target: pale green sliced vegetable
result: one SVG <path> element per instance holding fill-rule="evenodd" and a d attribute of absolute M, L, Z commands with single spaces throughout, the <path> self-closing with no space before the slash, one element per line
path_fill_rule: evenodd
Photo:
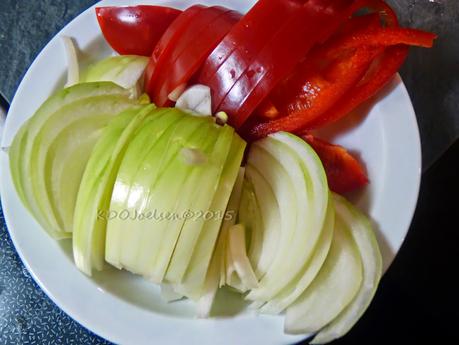
<path fill-rule="evenodd" d="M 257 288 L 258 284 L 258 280 L 253 270 L 250 262 L 247 256 L 246 250 L 245 233 L 245 229 L 243 225 L 239 224 L 232 226 L 229 230 L 229 246 L 232 260 L 234 264 L 235 269 L 243 285 L 249 289 Z"/>
<path fill-rule="evenodd" d="M 240 200 L 240 196 L 242 191 L 242 186 L 244 179 L 245 168 L 241 167 L 228 203 L 213 256 L 209 268 L 204 285 L 202 294 L 197 303 L 197 315 L 200 317 L 205 318 L 209 316 L 218 288 L 223 286 L 226 282 L 225 259 L 226 254 L 229 228 L 235 223 Z"/>
<path fill-rule="evenodd" d="M 128 98 L 117 95 L 102 96 L 92 97 L 74 102 L 62 108 L 46 121 L 34 139 L 31 155 L 30 169 L 30 176 L 32 187 L 32 191 L 43 214 L 47 215 L 53 225 L 53 228 L 62 229 L 56 218 L 49 195 L 49 191 L 46 184 L 46 163 L 50 158 L 50 149 L 54 142 L 67 127 L 72 125 L 76 121 L 81 122 L 84 117 L 86 120 L 85 127 L 89 123 L 93 123 L 95 128 L 100 128 L 100 121 L 106 121 L 107 124 L 111 119 L 124 110 L 139 107 L 136 103 Z M 67 180 L 67 184 L 74 184 L 79 185 L 81 176 L 76 176 L 75 180 Z M 70 195 L 67 197 L 76 197 Z M 84 164 L 87 162 L 80 162 Z"/>
<path fill-rule="evenodd" d="M 21 200 L 28 209 L 30 209 L 28 202 L 27 196 L 25 195 L 24 188 L 22 182 L 21 176 L 22 162 L 23 157 L 22 156 L 26 139 L 26 138 L 28 124 L 27 120 L 21 127 L 15 136 L 11 145 L 8 151 L 12 179 L 18 194 Z"/>
<path fill-rule="evenodd" d="M 75 45 L 71 37 L 65 36 L 61 36 L 61 40 L 63 44 L 65 52 L 67 63 L 67 81 L 64 87 L 69 87 L 74 85 L 78 83 L 80 76 L 78 59 L 77 50 Z"/>
<path fill-rule="evenodd" d="M 166 221 L 167 212 L 172 214 L 168 205 L 175 200 L 173 196 L 168 193 L 160 199 L 153 197 L 155 186 L 163 174 L 165 169 L 179 155 L 177 146 L 174 150 L 169 150 L 174 139 L 178 128 L 186 128 L 180 125 L 183 122 L 188 123 L 189 118 L 177 110 L 175 111 L 180 113 L 181 118 L 174 123 L 174 125 L 168 128 L 167 132 L 150 151 L 144 159 L 134 184 L 131 188 L 127 201 L 129 213 L 133 219 L 123 223 L 130 231 L 124 231 L 123 236 L 123 245 L 121 248 L 120 259 L 121 265 L 132 272 L 148 276 L 148 272 L 146 266 L 148 264 L 142 256 L 145 255 L 157 255 L 155 250 L 161 244 L 153 239 L 148 239 L 145 237 L 151 236 L 155 237 Z M 188 135 L 191 135 L 197 127 L 187 128 Z M 146 215 L 142 221 L 138 220 L 136 215 Z M 173 178 L 177 172 L 172 172 L 172 176 L 169 175 L 172 184 Z"/>
<path fill-rule="evenodd" d="M 174 133 L 167 147 L 163 166 L 159 168 L 160 172 L 156 181 L 151 185 L 145 210 L 156 210 L 165 218 L 160 220 L 146 220 L 143 224 L 141 239 L 135 265 L 139 272 L 158 284 L 162 281 L 185 220 L 184 214 L 191 207 L 193 200 L 191 191 L 196 187 L 197 179 L 193 176 L 201 176 L 208 168 L 208 164 L 191 165 L 183 160 L 180 153 L 183 148 L 193 148 L 198 150 L 205 156 L 210 155 L 217 134 L 210 119 L 198 119 L 188 115 L 178 123 Z"/>
<path fill-rule="evenodd" d="M 238 215 L 238 223 L 243 224 L 246 230 L 246 243 L 248 250 L 248 256 L 252 266 L 256 273 L 256 270 L 253 263 L 258 261 L 258 258 L 261 254 L 263 239 L 263 223 L 261 217 L 260 207 L 256 198 L 253 186 L 249 179 L 245 179 L 242 186 L 240 205 Z M 240 290 L 243 283 L 239 284 L 240 280 L 233 277 L 237 276 L 229 248 L 228 246 L 227 253 L 227 258 L 226 277 L 228 282 L 232 282 L 227 285 L 229 285 Z"/>
<path fill-rule="evenodd" d="M 357 294 L 362 284 L 362 261 L 357 247 L 349 230 L 341 221 L 338 217 L 335 222 L 335 229 L 331 247 L 326 260 L 319 273 L 311 284 L 301 296 L 287 309 L 286 314 L 284 328 L 286 333 L 292 334 L 315 333 L 324 327 L 340 314 L 349 304 Z"/>
<path fill-rule="evenodd" d="M 249 289 L 245 286 L 236 272 L 235 270 L 228 278 L 227 285 L 230 289 L 239 293 L 242 294 L 246 293 Z"/>
<path fill-rule="evenodd" d="M 222 258 L 223 253 L 222 250 L 222 246 L 217 243 L 212 259 L 210 263 L 202 289 L 201 295 L 197 301 L 196 308 L 197 312 L 196 313 L 198 318 L 209 318 L 211 310 L 217 292 L 219 287 L 219 280 L 220 276 L 219 269 L 220 265 L 219 264 Z"/>
<path fill-rule="evenodd" d="M 279 243 L 281 228 L 279 206 L 271 188 L 264 178 L 256 168 L 251 165 L 248 165 L 246 175 L 252 186 L 255 192 L 255 197 L 259 206 L 260 214 L 260 220 L 258 226 L 263 235 L 262 246 L 258 262 L 257 268 L 255 272 L 258 278 L 261 279 L 269 268 L 275 256 Z"/>
<path fill-rule="evenodd" d="M 210 259 L 209 250 L 211 254 L 212 252 L 217 235 L 213 229 L 209 228 L 209 233 L 202 236 L 210 236 L 200 239 L 205 222 L 204 215 L 195 219 L 186 220 L 181 231 L 177 244 L 166 274 L 166 279 L 170 282 L 176 284 L 182 284 L 187 296 L 195 286 L 196 279 L 201 279 L 203 273 L 205 276 Z M 224 171 L 225 164 L 232 146 L 234 134 L 234 129 L 228 126 L 220 127 L 215 125 L 219 129 L 219 133 L 205 170 L 200 180 L 195 189 L 196 190 L 191 210 L 194 214 L 198 215 L 214 209 L 218 212 L 221 208 L 222 200 L 226 200 L 222 209 L 226 209 L 229 196 L 233 187 L 242 158 L 242 154 L 237 166 L 235 174 L 231 171 Z M 191 272 L 187 272 L 187 267 L 194 268 L 190 263 L 191 260 L 198 265 L 199 273 Z M 223 183 L 220 183 L 222 174 L 224 175 Z M 201 271 L 203 265 L 206 267 L 204 272 Z M 185 273 L 187 273 L 187 280 L 185 279 Z M 237 156 L 237 152 L 233 153 Z M 195 248 L 199 245 L 199 249 Z M 219 223 L 217 227 L 219 230 Z"/>
<path fill-rule="evenodd" d="M 162 112 L 156 115 L 151 121 L 140 128 L 129 145 L 119 169 L 112 194 L 107 227 L 106 250 L 106 261 L 116 267 L 121 269 L 121 252 L 131 250 L 134 254 L 140 244 L 133 240 L 139 233 L 136 228 L 138 221 L 134 219 L 138 212 L 138 208 L 145 198 L 144 189 L 149 186 L 153 175 L 157 173 L 161 159 L 170 138 L 174 131 L 176 123 L 185 116 L 183 112 L 166 109 L 158 109 Z M 158 160 L 154 161 L 146 159 L 150 155 L 158 155 Z M 126 236 L 130 238 L 131 242 L 124 241 Z M 146 214 L 150 217 L 154 216 Z"/>
<path fill-rule="evenodd" d="M 164 277 L 175 248 L 177 242 L 184 224 L 187 219 L 186 215 L 192 206 L 194 199 L 194 192 L 201 180 L 201 177 L 207 168 L 207 164 L 214 144 L 218 134 L 210 120 L 209 122 L 200 126 L 199 131 L 194 134 L 200 141 L 193 144 L 191 140 L 187 143 L 187 147 L 180 150 L 181 157 L 177 157 L 175 163 L 188 165 L 188 176 L 185 176 L 184 185 L 176 191 L 181 195 L 176 200 L 172 210 L 176 215 L 176 219 L 172 219 L 165 222 L 166 226 L 162 236 L 161 245 L 156 255 L 154 262 L 150 269 L 150 274 L 153 281 L 162 281 Z M 183 150 L 190 150 L 196 154 L 195 159 L 184 159 Z M 208 133 L 205 137 L 201 134 L 207 128 Z M 167 184 L 163 187 L 167 188 Z M 169 177 L 165 176 L 166 180 Z"/>
<path fill-rule="evenodd" d="M 319 241 L 317 245 L 314 253 L 310 260 L 305 263 L 303 270 L 297 279 L 293 280 L 280 294 L 273 299 L 267 302 L 260 310 L 262 313 L 275 314 L 279 314 L 296 300 L 307 288 L 312 282 L 317 275 L 325 261 L 330 248 L 333 235 L 335 216 L 335 212 L 332 201 L 330 199 L 328 206 L 326 218 Z"/>
<path fill-rule="evenodd" d="M 41 188 L 41 192 L 45 189 L 45 194 L 37 198 L 32 185 L 31 173 L 37 174 L 36 168 L 32 168 L 32 160 L 41 159 L 41 165 L 43 169 L 40 174 L 44 173 L 45 157 L 36 157 L 36 148 L 42 146 L 37 141 L 37 137 L 45 125 L 51 119 L 56 117 L 64 109 L 68 109 L 72 103 L 88 98 L 106 95 L 118 96 L 126 100 L 129 95 L 129 92 L 118 86 L 112 83 L 87 83 L 73 86 L 59 91 L 46 100 L 43 104 L 29 120 L 23 134 L 19 151 L 12 150 L 13 154 L 9 158 L 18 163 L 12 171 L 13 179 L 18 182 L 15 184 L 22 187 L 22 194 L 28 207 L 33 215 L 46 231 L 54 238 L 64 238 L 70 236 L 60 228 L 54 213 L 52 209 L 46 188 Z M 41 187 L 44 187 L 44 177 L 41 181 Z M 18 158 L 15 157 L 17 152 Z"/>
<path fill-rule="evenodd" d="M 202 294 L 201 288 L 204 282 L 211 258 L 213 250 L 215 246 L 227 206 L 238 175 L 246 144 L 229 126 L 225 126 L 222 130 L 221 137 L 230 137 L 229 144 L 230 148 L 223 155 L 227 158 L 221 158 L 219 163 L 219 156 L 214 156 L 215 162 L 223 167 L 216 189 L 212 190 L 213 196 L 212 203 L 208 206 L 203 206 L 201 210 L 210 210 L 210 218 L 206 218 L 206 212 L 201 222 L 203 225 L 200 233 L 184 278 L 182 284 L 187 292 L 187 295 L 197 298 Z"/>
<path fill-rule="evenodd" d="M 250 166 L 256 167 L 259 172 L 263 172 L 263 176 L 266 181 L 271 187 L 275 196 L 277 205 L 279 205 L 279 211 L 281 228 L 279 230 L 280 235 L 277 252 L 272 253 L 273 257 L 273 264 L 275 260 L 279 261 L 283 257 L 287 256 L 286 251 L 290 244 L 297 224 L 298 210 L 295 187 L 285 168 L 281 166 L 275 158 L 257 145 L 253 145 L 249 153 L 248 164 Z M 257 221 L 255 225 L 260 224 L 260 229 L 254 234 L 252 229 L 252 238 L 249 244 L 249 257 L 255 272 L 260 272 L 259 266 L 259 261 L 263 247 L 263 227 L 261 221 Z M 261 300 L 266 301 L 272 298 L 267 290 L 265 294 L 263 290 L 271 288 L 271 284 L 266 281 L 267 273 L 265 273 L 259 283 L 259 287 L 251 291 L 246 298 L 253 300 Z M 283 284 L 283 279 L 276 284 L 278 285 Z M 303 204 L 303 208 L 308 207 Z M 271 281 L 272 276 L 268 276 Z M 269 138 L 265 140 L 273 140 Z M 303 189 L 303 193 L 307 192 Z M 245 224 L 243 220 L 241 222 Z"/>
<path fill-rule="evenodd" d="M 154 110 L 154 106 L 150 105 L 141 110 L 128 110 L 119 115 L 111 121 L 103 132 L 92 152 L 81 181 L 75 208 L 73 244 L 73 252 L 76 265 L 82 271 L 88 275 L 92 274 L 92 269 L 100 270 L 104 267 L 105 247 L 105 240 L 108 208 L 115 180 L 125 150 L 135 132 L 149 114 Z"/>
<path fill-rule="evenodd" d="M 245 168 L 241 167 L 239 170 L 238 176 L 236 180 L 235 185 L 231 194 L 225 214 L 222 225 L 217 245 L 220 245 L 222 249 L 220 264 L 220 274 L 219 287 L 225 286 L 226 282 L 226 277 L 227 257 L 230 253 L 227 245 L 228 241 L 228 232 L 229 228 L 235 224 L 238 216 L 238 212 L 241 199 L 242 190 L 244 181 L 245 172 Z"/>
<path fill-rule="evenodd" d="M 327 180 L 321 161 L 311 147 L 301 139 L 289 133 L 279 132 L 255 143 L 248 160 L 249 164 L 258 168 L 272 186 L 280 207 L 286 207 L 290 208 L 287 212 L 281 211 L 281 238 L 276 255 L 268 270 L 259 283 L 259 288 L 252 290 L 246 298 L 259 301 L 269 301 L 277 295 L 302 272 L 305 262 L 309 260 L 313 254 L 320 237 L 325 219 L 329 195 Z M 294 193 L 286 198 L 287 190 L 279 191 L 278 185 L 285 183 L 290 179 Z M 263 157 L 271 156 L 279 168 L 267 164 Z M 268 178 L 267 170 L 278 171 L 278 176 L 272 176 Z M 257 157 L 259 151 L 267 152 L 261 159 Z M 288 217 L 294 217 L 290 226 Z M 283 181 L 275 181 L 281 177 Z M 287 172 L 283 167 L 288 167 Z M 285 267 L 290 267 L 286 271 Z"/>
<path fill-rule="evenodd" d="M 230 227 L 234 224 L 239 206 L 240 197 L 242 189 L 242 185 L 244 178 L 244 173 L 245 169 L 241 167 L 228 203 L 225 215 L 212 259 L 206 277 L 202 294 L 197 303 L 197 313 L 198 317 L 205 318 L 209 317 L 211 310 L 218 288 L 225 284 L 226 280 L 225 269 L 225 257 L 226 253 L 229 227 Z"/>
<path fill-rule="evenodd" d="M 81 78 L 81 82 L 107 81 L 112 82 L 126 89 L 136 88 L 138 83 L 143 81 L 142 77 L 145 69 L 148 63 L 148 58 L 143 56 L 129 55 L 122 55 L 120 56 L 113 56 L 97 62 L 89 67 L 83 74 Z"/>
<path fill-rule="evenodd" d="M 62 230 L 68 232 L 73 232 L 73 217 L 78 190 L 80 181 L 92 150 L 111 117 L 112 116 L 98 116 L 88 120 L 88 117 L 82 117 L 68 126 L 58 135 L 50 146 L 48 150 L 44 176 L 46 188 L 49 193 L 49 199 L 59 225 Z"/>
<path fill-rule="evenodd" d="M 176 101 L 175 107 L 179 108 L 190 113 L 195 116 L 212 116 L 212 108 L 211 91 L 208 86 L 197 84 L 199 85 L 194 85 L 185 90 Z"/>
<path fill-rule="evenodd" d="M 347 307 L 332 321 L 321 330 L 310 343 L 313 344 L 322 344 L 327 343 L 342 336 L 348 332 L 360 318 L 368 307 L 375 293 L 382 274 L 382 258 L 376 238 L 370 222 L 359 210 L 343 198 L 337 195 L 334 195 L 336 215 L 350 230 L 352 236 L 359 250 L 363 265 L 363 281 L 360 289 L 357 294 Z"/>

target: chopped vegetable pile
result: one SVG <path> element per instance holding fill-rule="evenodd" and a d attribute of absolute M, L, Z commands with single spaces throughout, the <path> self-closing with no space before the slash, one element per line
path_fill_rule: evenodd
<path fill-rule="evenodd" d="M 97 8 L 97 13 L 102 31 L 107 41 L 117 52 L 149 56 L 150 60 L 145 75 L 145 90 L 157 106 L 171 106 L 188 86 L 200 83 L 211 88 L 213 112 L 223 111 L 229 115 L 229 122 L 249 143 L 279 130 L 312 137 L 310 131 L 341 119 L 373 96 L 387 84 L 405 61 L 409 46 L 431 47 L 436 36 L 421 30 L 401 28 L 393 10 L 383 0 L 316 0 L 312 1 L 286 0 L 259 0 L 253 8 L 244 16 L 223 7 L 192 6 L 179 14 L 171 9 L 156 6 L 112 7 Z M 365 186 L 367 179 L 362 177 L 364 168 L 344 150 L 335 150 L 337 166 L 331 166 L 331 160 L 326 166 L 332 189 L 337 192 L 347 192 Z M 148 39 L 137 33 L 146 30 Z"/>
<path fill-rule="evenodd" d="M 260 0 L 244 15 L 225 7 L 194 5 L 182 11 L 159 6 L 103 7 L 95 9 L 103 35 L 119 56 L 111 56 L 80 71 L 75 48 L 70 38 L 63 38 L 69 65 L 67 86 L 53 94 L 19 130 L 9 150 L 11 174 L 19 197 L 37 221 L 54 239 L 72 238 L 74 259 L 78 269 L 90 276 L 108 264 L 138 274 L 161 286 L 164 299 L 171 301 L 187 297 L 195 302 L 198 317 L 209 317 L 218 288 L 226 287 L 240 292 L 260 313 L 285 314 L 285 332 L 315 335 L 312 344 L 326 343 L 346 334 L 366 310 L 375 293 L 382 274 L 382 258 L 370 221 L 340 195 L 363 187 L 369 182 L 362 164 L 344 148 L 317 138 L 313 131 L 341 119 L 375 95 L 393 77 L 405 60 L 410 46 L 431 47 L 436 35 L 413 29 L 401 28 L 392 9 L 383 0 Z"/>

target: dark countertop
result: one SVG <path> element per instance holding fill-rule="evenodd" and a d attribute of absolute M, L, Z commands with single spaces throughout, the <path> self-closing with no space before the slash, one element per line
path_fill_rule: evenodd
<path fill-rule="evenodd" d="M 453 145 L 442 159 L 432 166 L 433 162 L 456 140 L 459 130 L 459 2 L 455 0 L 388 0 L 397 10 L 404 24 L 436 32 L 440 37 L 435 48 L 431 50 L 414 49 L 401 73 L 411 96 L 418 116 L 423 142 L 423 155 L 425 168 L 431 166 L 423 177 L 420 199 L 414 220 L 407 238 L 399 254 L 383 280 L 374 302 L 364 317 L 349 335 L 336 343 L 343 344 L 366 344 L 370 338 L 372 344 L 416 344 L 423 340 L 439 343 L 459 343 L 459 337 L 455 330 L 454 320 L 459 320 L 459 299 L 456 286 L 451 280 L 457 270 L 459 259 L 457 247 L 459 237 L 454 216 L 457 211 L 457 202 L 451 198 L 459 193 L 459 166 L 456 161 L 459 154 L 459 144 Z M 106 342 L 87 331 L 58 309 L 35 284 L 19 259 L 8 235 L 3 218 L 0 212 L 0 344 L 101 344 Z M 35 56 L 52 36 L 80 12 L 97 1 L 91 0 L 1 0 L 0 8 L 0 92 L 10 101 L 23 75 Z"/>

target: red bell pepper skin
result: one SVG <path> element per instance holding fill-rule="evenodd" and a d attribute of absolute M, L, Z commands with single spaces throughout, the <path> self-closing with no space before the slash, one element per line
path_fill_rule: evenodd
<path fill-rule="evenodd" d="M 141 6 L 117 7 L 100 7 L 96 8 L 96 16 L 103 34 L 106 40 L 115 51 L 122 55 L 135 55 L 150 56 L 156 44 L 169 26 L 182 11 L 167 7 L 140 5 Z"/>
<path fill-rule="evenodd" d="M 215 112 L 221 101 L 237 80 L 246 70 L 251 64 L 253 60 L 270 39 L 272 38 L 296 11 L 302 7 L 300 1 L 280 0 L 259 0 L 249 11 L 232 29 L 216 47 L 206 60 L 198 75 L 197 83 L 203 84 L 209 86 L 212 92 L 212 97 L 213 109 Z"/>
<path fill-rule="evenodd" d="M 303 134 L 302 138 L 314 149 L 321 160 L 325 170 L 327 177 L 329 188 L 333 191 L 340 194 L 347 193 L 361 188 L 367 185 L 369 182 L 363 167 L 347 150 L 340 146 L 331 144 L 307 134 Z"/>
<path fill-rule="evenodd" d="M 319 117 L 304 125 L 303 129 L 310 129 L 322 127 L 338 120 L 345 116 L 356 108 L 361 104 L 377 94 L 387 83 L 391 81 L 393 77 L 398 71 L 408 56 L 409 47 L 404 45 L 396 45 L 386 49 L 376 61 L 374 66 L 369 69 L 370 73 L 363 77 L 362 81 L 353 88 L 348 91 L 340 100 L 333 105 L 333 107 Z"/>
<path fill-rule="evenodd" d="M 319 60 L 315 62 L 307 59 L 296 71 L 283 88 L 282 83 L 271 95 L 270 99 L 276 107 L 280 113 L 288 115 L 271 121 L 257 124 L 248 132 L 251 139 L 261 138 L 278 131 L 285 131 L 296 132 L 307 124 L 322 116 L 327 111 L 355 85 L 362 79 L 373 60 L 383 49 L 362 47 L 341 57 L 336 61 L 331 62 L 329 66 L 322 71 L 318 65 L 321 61 Z"/>
<path fill-rule="evenodd" d="M 154 89 L 155 81 L 164 65 L 168 63 L 169 54 L 176 43 L 187 29 L 190 24 L 201 11 L 207 7 L 200 5 L 194 5 L 183 12 L 174 20 L 164 33 L 156 45 L 151 56 L 145 72 L 144 87 L 147 94 L 152 95 L 154 94 Z"/>
<path fill-rule="evenodd" d="M 320 68 L 315 67 L 302 69 L 297 69 L 294 73 L 294 77 L 279 84 L 262 106 L 256 113 L 259 118 L 258 123 L 253 121 L 244 130 L 245 135 L 250 139 L 260 138 L 274 132 L 282 130 L 296 132 L 302 129 L 317 128 L 340 118 L 374 95 L 391 79 L 391 75 L 395 74 L 403 63 L 405 54 L 403 48 L 389 49 L 385 54 L 380 53 L 389 45 L 408 44 L 428 47 L 432 46 L 435 35 L 417 30 L 399 28 L 395 16 L 390 8 L 378 7 L 384 9 L 389 15 L 389 21 L 390 27 L 381 27 L 380 20 L 374 21 L 374 14 L 353 18 L 347 22 L 341 30 L 324 45 L 310 54 L 304 65 L 313 66 L 311 59 L 323 60 L 327 61 L 334 56 L 341 54 L 350 50 L 373 49 L 373 53 L 366 58 L 358 58 L 359 54 L 350 59 L 347 66 L 341 62 L 336 67 L 343 65 L 342 74 L 337 76 L 330 85 L 321 75 Z M 370 66 L 371 61 L 380 54 L 383 61 L 375 62 Z M 268 122 L 261 120 L 263 118 L 270 118 Z M 379 3 L 381 1 L 369 1 Z"/>
<path fill-rule="evenodd" d="M 211 52 L 222 39 L 240 19 L 241 15 L 237 12 L 221 7 L 211 7 L 202 11 L 190 25 L 186 33 L 180 38 L 171 51 L 170 56 L 170 62 L 160 71 L 155 83 L 155 89 L 151 95 L 153 102 L 159 106 L 168 106 L 173 104 L 168 98 L 168 95 L 177 88 L 187 84 L 190 79 L 199 69 Z"/>
<path fill-rule="evenodd" d="M 370 27 L 340 38 L 342 42 L 337 42 L 345 49 L 352 49 L 363 45 L 382 46 L 390 46 L 399 44 L 403 44 L 411 46 L 415 46 L 427 48 L 431 48 L 437 36 L 435 34 L 414 29 L 404 28 L 372 28 Z"/>
<path fill-rule="evenodd" d="M 265 99 L 255 111 L 255 116 L 259 118 L 261 123 L 267 120 L 272 120 L 280 116 L 281 112 L 285 115 L 294 112 L 288 103 L 292 100 L 297 99 L 297 103 L 302 99 L 304 103 L 311 104 L 310 97 L 318 96 L 316 94 L 306 93 L 302 91 L 301 87 L 306 87 L 306 90 L 310 90 L 314 86 L 310 79 L 315 71 L 317 73 L 322 70 L 319 65 L 323 65 L 323 61 L 331 61 L 336 60 L 338 55 L 342 53 L 342 49 L 339 44 L 339 40 L 360 30 L 370 27 L 376 28 L 380 27 L 380 16 L 377 12 L 370 14 L 352 18 L 343 25 L 333 36 L 327 43 L 314 49 L 308 56 L 305 61 L 298 66 L 291 75 L 277 85 L 268 98 Z M 315 76 L 316 80 L 320 80 L 319 76 Z M 255 125 L 257 122 L 250 121 Z M 316 89 L 321 86 L 316 85 Z M 250 126 L 245 127 L 250 128 Z"/>
<path fill-rule="evenodd" d="M 287 76 L 306 55 L 313 46 L 326 40 L 347 18 L 347 10 L 354 1 L 342 0 L 334 1 L 324 0 L 308 1 L 301 6 L 274 37 L 263 49 L 251 64 L 249 69 L 237 80 L 218 107 L 218 111 L 224 111 L 229 114 L 229 122 L 236 128 L 240 128 L 257 107 L 280 81 Z"/>

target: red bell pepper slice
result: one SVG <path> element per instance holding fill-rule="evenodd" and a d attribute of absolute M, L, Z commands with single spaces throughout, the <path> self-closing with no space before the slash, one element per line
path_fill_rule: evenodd
<path fill-rule="evenodd" d="M 346 49 L 356 48 L 363 45 L 382 46 L 390 46 L 400 44 L 429 48 L 433 46 L 434 41 L 437 36 L 435 34 L 414 29 L 406 28 L 372 28 L 371 27 L 359 31 L 341 38 L 341 42 L 336 43 Z"/>
<path fill-rule="evenodd" d="M 378 28 L 380 25 L 380 15 L 376 13 L 371 14 L 355 17 L 344 23 L 343 27 L 325 44 L 313 50 L 308 56 L 305 61 L 298 66 L 291 75 L 277 85 L 268 98 L 265 99 L 255 111 L 255 115 L 259 118 L 261 122 L 274 119 L 280 116 L 281 112 L 285 115 L 294 112 L 288 104 L 291 100 L 297 99 L 296 103 L 302 99 L 304 103 L 312 103 L 307 99 L 318 94 L 304 93 L 301 88 L 305 86 L 307 91 L 313 87 L 313 83 L 310 79 L 315 71 L 317 75 L 323 69 L 319 65 L 324 65 L 324 61 L 335 61 L 342 52 L 342 48 L 337 41 L 342 38 L 361 30 L 369 27 Z M 341 59 L 341 64 L 346 63 Z M 330 44 L 330 41 L 338 43 Z M 252 125 L 257 123 L 251 121 Z M 315 89 L 319 88 L 318 84 Z M 319 75 L 314 78 L 319 78 Z M 348 52 L 347 56 L 350 56 Z"/>
<path fill-rule="evenodd" d="M 369 182 L 364 169 L 357 159 L 350 154 L 346 149 L 341 146 L 331 144 L 317 138 L 316 138 L 309 134 L 305 134 L 301 136 L 314 149 L 321 160 L 325 170 L 327 177 L 329 188 L 333 191 L 340 194 L 347 193 L 366 186 Z"/>
<path fill-rule="evenodd" d="M 153 101 L 159 106 L 171 105 L 172 103 L 168 98 L 169 94 L 179 87 L 185 85 L 201 66 L 210 53 L 222 39 L 240 19 L 241 15 L 237 12 L 221 7 L 211 7 L 201 11 L 188 28 L 187 32 L 181 37 L 170 52 L 169 57 L 169 61 L 159 73 L 158 77 L 155 82 L 155 88 L 151 95 Z"/>
<path fill-rule="evenodd" d="M 289 74 L 315 44 L 325 41 L 339 26 L 347 17 L 347 11 L 353 0 L 317 0 L 307 2 L 302 5 L 261 52 L 251 64 L 249 69 L 240 77 L 227 94 L 217 110 L 224 111 L 230 115 L 230 123 L 237 128 L 241 126 L 278 83 Z"/>
<path fill-rule="evenodd" d="M 268 122 L 256 123 L 252 122 L 243 130 L 248 133 L 249 138 L 259 138 L 280 130 L 296 132 L 302 128 L 316 128 L 343 116 L 379 91 L 390 79 L 390 73 L 396 74 L 404 59 L 399 62 L 400 55 L 393 59 L 386 57 L 381 64 L 373 64 L 372 68 L 358 85 L 354 87 L 361 78 L 372 61 L 378 54 L 369 55 L 359 58 L 365 51 L 361 51 L 347 65 L 341 61 L 337 66 L 343 66 L 341 74 L 331 84 L 324 82 L 319 68 L 314 67 L 308 72 L 308 66 L 313 66 L 310 56 L 306 61 L 302 69 L 295 71 L 293 78 L 279 85 L 261 107 L 256 112 L 259 118 L 279 118 Z M 353 49 L 369 49 L 374 46 L 373 53 L 382 53 L 384 45 L 399 44 L 413 44 L 430 47 L 433 43 L 434 34 L 408 29 L 402 29 L 397 27 L 381 28 L 380 23 L 375 21 L 373 15 L 368 15 L 351 19 L 340 32 L 327 42 L 323 47 L 318 47 L 312 55 L 317 59 L 322 59 L 326 61 L 341 52 L 345 52 Z M 396 25 L 396 18 L 392 20 L 391 25 Z M 392 49 L 386 54 L 390 56 Z M 281 113 L 288 116 L 280 117 Z M 338 114 L 338 110 L 345 113 Z M 336 111 L 334 105 L 337 101 Z"/>
<path fill-rule="evenodd" d="M 198 75 L 197 82 L 209 86 L 212 92 L 213 110 L 215 111 L 223 98 L 233 85 L 236 80 L 243 74 L 250 65 L 254 58 L 274 35 L 302 5 L 300 1 L 280 0 L 259 0 L 248 12 L 232 29 L 216 47 L 206 60 Z"/>
<path fill-rule="evenodd" d="M 100 7 L 96 8 L 96 16 L 103 34 L 106 40 L 115 51 L 122 55 L 137 55 L 150 56 L 156 44 L 169 26 L 182 11 L 167 7 L 141 5 L 139 6 L 117 7 Z"/>
<path fill-rule="evenodd" d="M 174 20 L 164 33 L 156 45 L 151 56 L 145 72 L 145 80 L 144 84 L 145 90 L 149 95 L 153 95 L 153 88 L 155 80 L 163 67 L 168 62 L 169 52 L 173 49 L 174 45 L 180 38 L 194 19 L 205 7 L 201 5 L 194 5 L 183 12 Z"/>
<path fill-rule="evenodd" d="M 332 62 L 322 71 L 319 66 L 320 60 L 315 62 L 308 59 L 298 68 L 291 79 L 287 81 L 285 85 L 279 85 L 276 92 L 272 93 L 270 99 L 276 107 L 279 112 L 288 115 L 271 121 L 258 124 L 249 130 L 250 138 L 261 138 L 269 134 L 279 131 L 297 131 L 320 116 L 334 105 L 333 104 L 342 98 L 344 94 L 360 81 L 365 74 L 373 60 L 383 49 L 362 47 L 352 51 Z M 283 91 L 288 89 L 288 93 Z"/>
<path fill-rule="evenodd" d="M 362 81 L 349 91 L 330 109 L 319 117 L 304 125 L 303 129 L 311 129 L 321 127 L 338 120 L 345 116 L 356 108 L 361 104 L 375 95 L 389 82 L 398 71 L 408 56 L 409 47 L 404 45 L 395 45 L 397 46 L 388 47 L 375 62 L 374 66 L 369 69 L 369 73 L 363 77 Z"/>

